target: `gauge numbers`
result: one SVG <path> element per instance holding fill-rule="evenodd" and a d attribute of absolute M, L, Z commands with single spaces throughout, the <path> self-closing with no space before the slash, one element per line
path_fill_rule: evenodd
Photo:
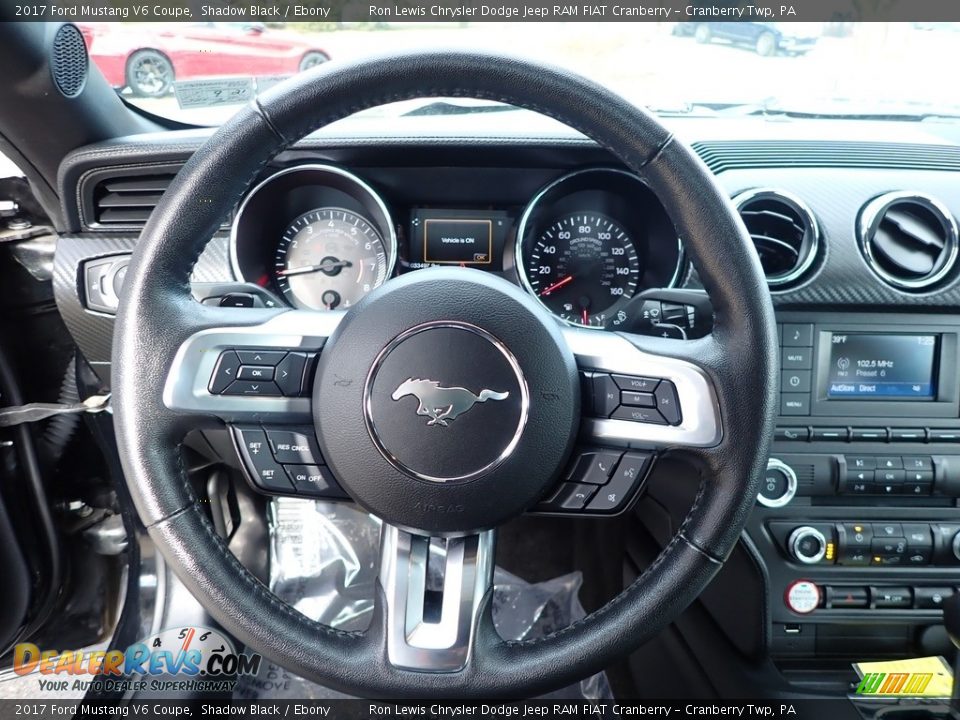
<path fill-rule="evenodd" d="M 556 221 L 529 244 L 523 266 L 530 289 L 549 310 L 568 322 L 586 326 L 602 326 L 611 314 L 635 294 L 641 277 L 641 267 L 634 243 L 629 234 L 614 220 L 598 212 L 568 214 Z"/>
<path fill-rule="evenodd" d="M 387 253 L 382 236 L 366 219 L 348 210 L 328 207 L 309 211 L 295 219 L 284 233 L 276 251 L 275 266 L 277 285 L 292 305 L 303 309 L 328 310 L 348 308 L 385 281 L 388 271 Z"/>

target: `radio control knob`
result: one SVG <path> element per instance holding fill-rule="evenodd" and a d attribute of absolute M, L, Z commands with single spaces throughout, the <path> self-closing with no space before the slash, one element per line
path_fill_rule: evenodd
<path fill-rule="evenodd" d="M 793 530 L 788 539 L 787 546 L 792 557 L 798 562 L 811 565 L 819 562 L 825 557 L 827 546 L 827 541 L 824 535 L 818 529 L 808 526 L 803 526 Z"/>
<path fill-rule="evenodd" d="M 960 560 L 960 531 L 954 535 L 952 543 L 952 548 L 953 554 L 957 560 Z"/>
<path fill-rule="evenodd" d="M 757 502 L 766 507 L 777 508 L 787 505 L 796 495 L 798 483 L 797 476 L 791 467 L 777 458 L 769 458 L 766 470 L 757 499 Z"/>

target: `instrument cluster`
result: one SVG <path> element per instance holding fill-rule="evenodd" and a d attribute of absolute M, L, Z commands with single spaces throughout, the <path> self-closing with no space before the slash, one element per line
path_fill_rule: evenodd
<path fill-rule="evenodd" d="M 396 221 L 384 199 L 367 182 L 351 172 L 329 165 L 300 165 L 277 172 L 253 188 L 236 212 L 231 237 L 231 259 L 235 276 L 273 293 L 295 308 L 318 310 L 348 309 L 395 274 L 441 265 L 476 268 L 500 274 L 523 287 L 551 312 L 570 324 L 603 328 L 631 298 L 646 289 L 676 286 L 686 266 L 678 236 L 661 203 L 639 177 L 623 170 L 604 168 L 581 169 L 553 180 L 523 206 L 490 207 L 394 206 L 393 211 L 407 215 L 404 224 Z"/>

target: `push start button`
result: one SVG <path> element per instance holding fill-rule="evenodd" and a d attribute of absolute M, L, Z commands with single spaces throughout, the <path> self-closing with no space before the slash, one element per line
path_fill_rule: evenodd
<path fill-rule="evenodd" d="M 788 608 L 793 612 L 799 614 L 808 614 L 814 611 L 819 605 L 821 601 L 821 592 L 819 586 L 812 582 L 807 580 L 798 580 L 791 584 L 787 589 L 785 595 L 785 601 Z"/>

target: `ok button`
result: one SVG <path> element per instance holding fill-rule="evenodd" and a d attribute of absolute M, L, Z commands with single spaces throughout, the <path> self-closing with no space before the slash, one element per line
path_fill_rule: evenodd
<path fill-rule="evenodd" d="M 274 374 L 274 368 L 271 366 L 264 366 L 244 365 L 239 368 L 237 376 L 238 380 L 268 381 L 273 380 Z"/>

